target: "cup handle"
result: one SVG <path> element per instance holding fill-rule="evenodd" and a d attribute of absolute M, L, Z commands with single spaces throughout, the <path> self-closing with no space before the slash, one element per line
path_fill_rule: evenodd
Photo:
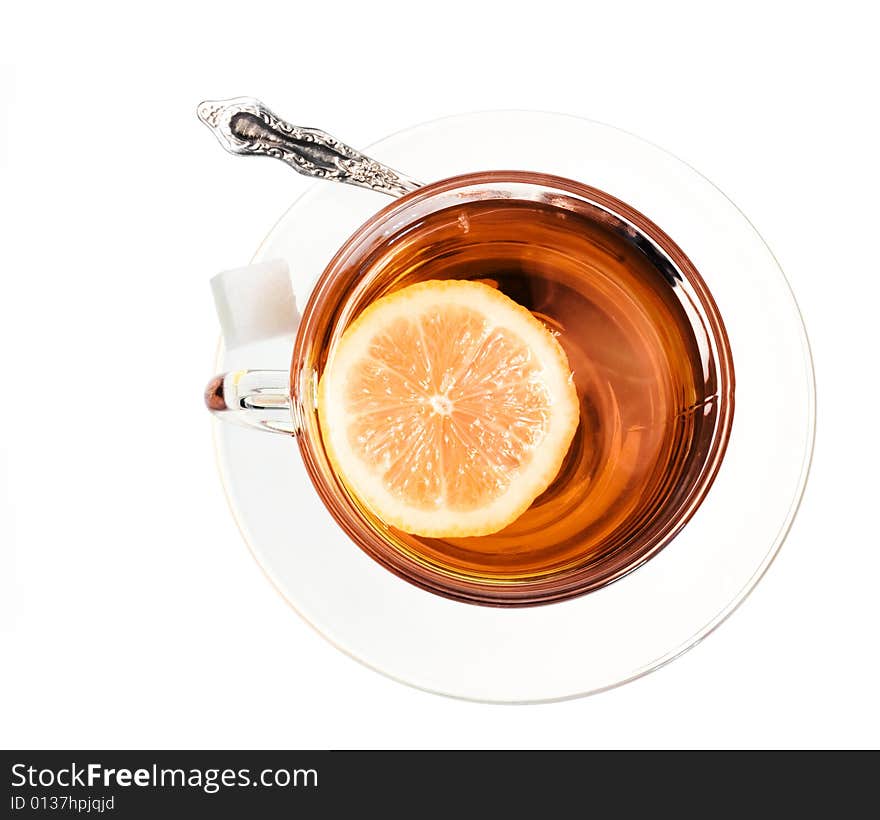
<path fill-rule="evenodd" d="M 231 421 L 244 426 L 294 436 L 298 431 L 291 409 L 289 375 L 287 371 L 277 370 L 237 370 L 215 376 L 206 387 L 204 396 L 206 405 L 211 412 L 224 421 Z"/>

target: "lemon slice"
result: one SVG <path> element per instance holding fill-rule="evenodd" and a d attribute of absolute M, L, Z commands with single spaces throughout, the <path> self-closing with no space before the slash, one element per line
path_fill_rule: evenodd
<path fill-rule="evenodd" d="M 425 281 L 397 291 L 372 303 L 346 330 L 330 354 L 319 384 L 318 408 L 321 431 L 332 466 L 348 488 L 384 522 L 412 534 L 431 537 L 477 536 L 496 532 L 517 519 L 553 481 L 568 450 L 579 421 L 578 400 L 566 355 L 555 336 L 523 307 L 491 287 L 474 281 Z"/>

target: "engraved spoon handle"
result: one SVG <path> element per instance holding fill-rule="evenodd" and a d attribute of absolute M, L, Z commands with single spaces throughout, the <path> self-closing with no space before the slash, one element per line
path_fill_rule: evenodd
<path fill-rule="evenodd" d="M 398 196 L 417 189 L 422 184 L 376 161 L 320 130 L 295 126 L 281 119 L 256 98 L 240 97 L 233 99 L 202 102 L 197 109 L 198 117 L 215 135 L 223 147 L 232 154 L 266 156 L 281 160 L 300 173 L 308 176 L 348 183 L 393 196 Z"/>

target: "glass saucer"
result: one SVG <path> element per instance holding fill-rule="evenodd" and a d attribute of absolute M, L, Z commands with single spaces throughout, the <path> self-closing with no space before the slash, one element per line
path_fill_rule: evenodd
<path fill-rule="evenodd" d="M 626 201 L 664 229 L 698 268 L 717 303 L 728 332 L 736 373 L 736 409 L 728 449 L 710 493 L 685 529 L 655 557 L 622 580 L 579 598 L 538 607 L 501 609 L 456 602 L 416 588 L 386 571 L 348 540 L 325 509 L 309 481 L 294 440 L 215 423 L 219 467 L 233 514 L 249 547 L 273 585 L 305 620 L 342 651 L 373 669 L 412 686 L 455 697 L 494 702 L 530 702 L 562 699 L 600 691 L 646 674 L 686 651 L 717 627 L 753 589 L 777 553 L 789 529 L 804 488 L 813 444 L 815 397 L 809 346 L 796 302 L 772 254 L 743 214 L 714 186 L 686 164 L 653 145 L 608 126 L 563 115 L 523 112 L 490 112 L 452 117 L 418 126 L 371 145 L 368 153 L 424 182 L 480 169 L 521 169 L 555 174 L 590 184 Z M 364 189 L 318 182 L 275 225 L 253 260 L 287 260 L 300 307 L 334 252 L 363 221 L 390 200 Z M 218 353 L 217 372 L 240 368 L 288 368 L 293 339 L 276 338 Z"/>

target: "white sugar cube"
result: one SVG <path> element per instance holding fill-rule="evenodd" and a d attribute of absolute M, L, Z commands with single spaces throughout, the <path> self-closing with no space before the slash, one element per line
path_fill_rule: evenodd
<path fill-rule="evenodd" d="M 222 272 L 210 279 L 218 317 L 227 350 L 256 341 L 283 335 L 294 335 L 299 321 L 299 316 L 286 262 L 282 260 L 272 260 Z"/>

